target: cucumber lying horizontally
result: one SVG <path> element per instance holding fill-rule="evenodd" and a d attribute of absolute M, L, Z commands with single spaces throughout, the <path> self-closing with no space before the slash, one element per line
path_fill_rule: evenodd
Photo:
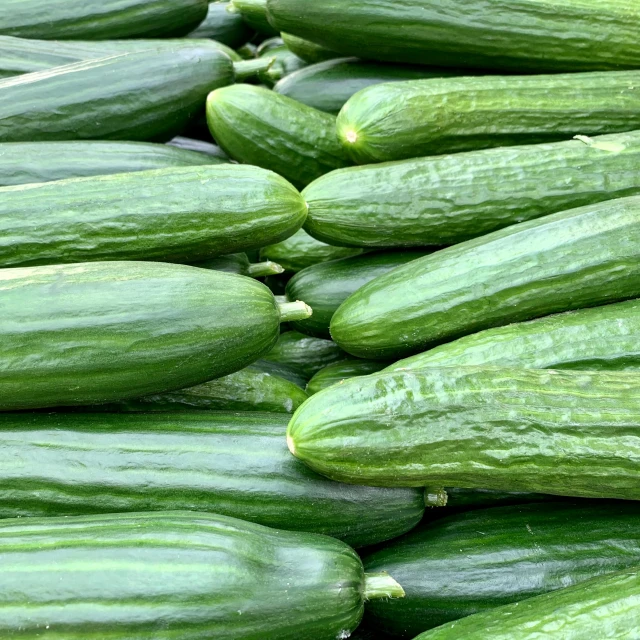
<path fill-rule="evenodd" d="M 104 640 L 107 636 L 151 640 L 210 638 L 221 640 L 287 639 L 297 637 L 332 640 L 355 629 L 362 616 L 365 600 L 403 595 L 401 586 L 387 576 L 366 576 L 357 554 L 341 541 L 315 534 L 286 532 L 219 515 L 171 512 L 8 520 L 0 524 L 0 554 L 6 610 L 0 618 L 0 633 L 4 637 L 41 638 L 43 634 L 68 640 Z"/>
<path fill-rule="evenodd" d="M 311 395 L 316 393 L 321 390 L 338 383 L 346 379 L 378 372 L 385 367 L 385 363 L 377 361 L 358 359 L 349 359 L 328 365 L 316 373 L 309 381 L 306 387 L 307 392 Z"/>
<path fill-rule="evenodd" d="M 453 510 L 457 511 L 479 509 L 489 507 L 494 507 L 510 505 L 519 505 L 527 503 L 532 503 L 554 501 L 562 498 L 547 494 L 527 492 L 512 492 L 481 489 L 464 489 L 447 487 L 445 491 L 446 495 L 446 504 L 447 510 Z"/>
<path fill-rule="evenodd" d="M 279 31 L 270 24 L 267 17 L 267 13 L 266 0 L 231 0 L 228 5 L 227 11 L 239 13 L 248 26 L 263 36 L 268 37 L 279 36 Z"/>
<path fill-rule="evenodd" d="M 258 278 L 283 273 L 284 269 L 277 263 L 270 261 L 266 261 L 258 263 L 251 263 L 246 253 L 236 253 L 221 256 L 194 264 L 193 266 L 242 275 Z"/>
<path fill-rule="evenodd" d="M 446 486 L 549 493 L 556 495 L 640 499 L 640 373 L 632 372 L 561 371 L 491 367 L 444 367 L 411 371 L 385 372 L 350 379 L 313 395 L 296 411 L 288 428 L 289 449 L 313 469 L 337 481 L 378 486 Z"/>
<path fill-rule="evenodd" d="M 226 164 L 191 167 L 181 167 L 0 188 L 0 265 L 5 267 L 104 260 L 140 259 L 191 263 L 236 251 L 254 248 L 288 237 L 300 227 L 306 215 L 306 205 L 296 190 L 280 176 L 256 167 Z"/>
<path fill-rule="evenodd" d="M 230 160 L 220 147 L 212 143 L 200 140 L 181 136 L 177 136 L 165 144 L 187 150 L 203 153 L 223 161 L 228 161 Z"/>
<path fill-rule="evenodd" d="M 405 356 L 470 333 L 567 310 L 592 306 L 640 296 L 640 197 L 634 196 L 570 210 L 509 227 L 418 259 L 370 282 L 347 299 L 333 316 L 331 327 L 332 336 L 342 348 L 358 357 L 380 359 Z"/>
<path fill-rule="evenodd" d="M 237 49 L 249 41 L 254 34 L 253 32 L 243 20 L 241 15 L 227 10 L 228 2 L 221 0 L 213 0 L 209 2 L 208 11 L 206 17 L 197 28 L 188 35 L 189 38 L 210 38 L 235 49 Z"/>
<path fill-rule="evenodd" d="M 602 574 L 640 565 L 640 506 L 634 503 L 626 504 L 596 501 L 583 503 L 560 502 L 483 509 L 436 520 L 364 558 L 365 569 L 370 572 L 386 572 L 402 585 L 407 596 L 402 600 L 372 602 L 367 609 L 368 622 L 376 628 L 397 637 L 413 638 L 417 633 L 456 619 L 578 583 Z"/>
<path fill-rule="evenodd" d="M 292 34 L 282 33 L 280 35 L 284 43 L 291 52 L 308 63 L 314 64 L 342 56 L 338 52 L 331 50 L 316 43 L 299 37 Z"/>
<path fill-rule="evenodd" d="M 192 386 L 242 369 L 269 351 L 279 338 L 279 322 L 310 314 L 310 310 L 300 303 L 279 306 L 271 293 L 265 286 L 251 278 L 179 265 L 148 262 L 99 262 L 0 270 L 0 337 L 3 347 L 0 353 L 0 410 L 91 404 L 120 400 Z"/>

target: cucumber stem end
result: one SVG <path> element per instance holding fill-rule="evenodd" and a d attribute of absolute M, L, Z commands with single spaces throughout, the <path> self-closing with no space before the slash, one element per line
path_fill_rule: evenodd
<path fill-rule="evenodd" d="M 399 598 L 405 596 L 405 592 L 401 585 L 386 572 L 378 573 L 365 574 L 364 581 L 364 600 L 387 598 Z"/>

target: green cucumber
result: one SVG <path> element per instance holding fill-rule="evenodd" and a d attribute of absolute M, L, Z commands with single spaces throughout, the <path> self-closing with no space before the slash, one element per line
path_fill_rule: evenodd
<path fill-rule="evenodd" d="M 267 13 L 266 0 L 231 0 L 228 5 L 227 11 L 239 13 L 248 26 L 263 36 L 270 37 L 279 36 L 279 31 L 272 26 L 268 20 Z"/>
<path fill-rule="evenodd" d="M 269 52 L 275 49 L 279 49 L 285 44 L 282 38 L 278 36 L 264 40 L 257 46 L 256 53 L 258 57 L 263 56 Z"/>
<path fill-rule="evenodd" d="M 565 640 L 588 640 L 594 638 L 609 638 L 619 640 L 634 640 L 637 636 L 640 620 L 638 605 L 640 598 L 640 569 L 629 569 L 621 572 L 601 576 L 577 585 L 480 613 L 420 634 L 415 640 L 517 640 L 536 640 L 540 638 L 554 638 Z"/>
<path fill-rule="evenodd" d="M 378 372 L 384 368 L 385 364 L 378 361 L 355 359 L 349 359 L 328 365 L 320 370 L 311 378 L 306 386 L 306 391 L 310 396 L 328 387 L 341 382 L 346 379 Z"/>
<path fill-rule="evenodd" d="M 238 71 L 244 75 L 246 65 L 268 65 L 267 61 L 243 61 L 234 63 L 228 56 L 216 49 L 189 45 L 186 39 L 186 44 L 119 55 L 65 65 L 49 70 L 21 75 L 0 81 L 0 142 L 100 139 L 116 139 L 166 141 L 179 134 L 204 105 L 208 93 L 216 88 L 234 83 Z"/>
<path fill-rule="evenodd" d="M 458 0 L 438 0 L 437 4 L 418 0 L 406 0 L 400 6 L 396 0 L 356 0 L 346 3 L 335 0 L 268 0 L 268 11 L 271 22 L 281 31 L 295 34 L 346 54 L 364 58 L 415 64 L 454 66 L 536 72 L 628 68 L 640 67 L 640 43 L 637 37 L 637 25 L 640 18 L 640 6 L 633 0 L 612 0 L 596 3 L 571 0 L 468 0 L 462 3 Z"/>
<path fill-rule="evenodd" d="M 285 271 L 295 273 L 310 266 L 323 262 L 360 255 L 363 251 L 362 249 L 333 246 L 317 240 L 308 234 L 302 229 L 279 243 L 263 247 L 260 251 L 260 260 L 268 259 L 276 262 L 284 267 Z"/>
<path fill-rule="evenodd" d="M 266 261 L 259 263 L 250 263 L 246 253 L 235 253 L 221 256 L 202 262 L 192 265 L 201 268 L 205 268 L 258 278 L 283 273 L 284 269 L 277 263 L 270 261 Z"/>
<path fill-rule="evenodd" d="M 289 300 L 303 300 L 313 308 L 314 312 L 312 318 L 291 324 L 295 329 L 312 336 L 330 338 L 329 328 L 332 316 L 338 308 L 347 298 L 373 279 L 409 262 L 425 255 L 425 251 L 404 251 L 402 252 L 386 252 L 372 253 L 316 264 L 299 271 L 286 285 L 286 295 Z"/>
<path fill-rule="evenodd" d="M 262 57 L 273 61 L 268 68 L 257 75 L 262 83 L 268 87 L 273 87 L 279 80 L 296 71 L 307 66 L 306 62 L 294 54 L 284 45 L 267 50 Z"/>
<path fill-rule="evenodd" d="M 3 346 L 0 356 L 0 411 L 44 407 L 91 404 L 121 400 L 193 386 L 241 369 L 267 353 L 279 339 L 279 323 L 311 313 L 306 305 L 296 303 L 279 306 L 268 288 L 251 278 L 191 267 L 153 262 L 98 262 L 0 270 L 0 336 Z"/>
<path fill-rule="evenodd" d="M 384 83 L 456 75 L 461 75 L 462 72 L 449 69 L 406 65 L 394 65 L 362 60 L 355 58 L 337 58 L 311 65 L 288 75 L 277 83 L 274 88 L 275 91 L 322 111 L 337 114 L 352 95 L 368 86 Z"/>
<path fill-rule="evenodd" d="M 318 63 L 335 58 L 341 57 L 341 54 L 309 40 L 303 39 L 292 34 L 282 33 L 280 35 L 284 43 L 291 52 L 309 64 L 313 64 Z"/>
<path fill-rule="evenodd" d="M 486 76 L 430 79 L 377 85 L 364 89 L 348 100 L 337 118 L 337 134 L 347 154 L 358 164 L 363 164 L 489 148 L 565 140 L 578 134 L 595 135 L 623 132 L 640 128 L 640 70 L 590 73 L 525 76 Z"/>
<path fill-rule="evenodd" d="M 487 367 L 444 367 L 411 371 L 385 372 L 349 379 L 313 395 L 296 411 L 288 428 L 289 450 L 316 471 L 338 481 L 375 486 L 445 486 L 548 493 L 556 495 L 640 499 L 640 374 L 636 372 L 566 371 Z"/>
<path fill-rule="evenodd" d="M 299 637 L 329 640 L 348 636 L 362 618 L 365 600 L 403 596 L 402 588 L 389 576 L 367 575 L 357 554 L 341 541 L 315 534 L 276 530 L 220 515 L 166 512 L 51 518 L 13 519 L 0 523 L 0 558 L 5 611 L 0 619 L 0 634 L 5 638 L 32 640 L 45 636 L 67 640 L 103 640 L 107 638 L 129 638 L 139 640 L 194 640 L 199 637 L 220 640 L 286 640 Z"/>
<path fill-rule="evenodd" d="M 253 32 L 238 13 L 233 13 L 227 10 L 228 2 L 224 1 L 213 0 L 209 3 L 206 17 L 195 30 L 188 34 L 187 38 L 209 38 L 215 40 L 235 49 L 237 49 L 246 44 L 253 36 Z"/>
<path fill-rule="evenodd" d="M 287 414 L 187 411 L 179 413 L 17 413 L 0 416 L 0 451 L 0 518 L 69 515 L 134 511 L 164 511 L 176 509 L 214 512 L 273 527 L 331 535 L 359 548 L 399 536 L 413 528 L 421 520 L 425 507 L 421 489 L 389 489 L 339 484 L 317 475 L 289 454 L 285 442 Z"/>
<path fill-rule="evenodd" d="M 235 50 L 243 59 L 248 60 L 253 59 L 257 57 L 257 46 L 254 44 L 249 42 Z"/>
<path fill-rule="evenodd" d="M 296 190 L 280 176 L 259 168 L 232 164 L 203 165 L 63 180 L 53 182 L 0 188 L 0 197 L 0 265 L 5 267 L 88 261 L 135 259 L 191 263 L 236 251 L 254 248 L 288 237 L 300 227 L 306 214 L 306 205 Z"/>
<path fill-rule="evenodd" d="M 564 502 L 501 507 L 463 513 L 432 522 L 364 558 L 365 570 L 371 572 L 386 572 L 402 585 L 407 596 L 401 600 L 371 602 L 367 609 L 367 621 L 370 625 L 395 637 L 412 638 L 420 632 L 466 616 L 585 581 L 596 576 L 640 565 L 640 509 L 637 505 L 595 501 L 584 504 Z"/>
<path fill-rule="evenodd" d="M 230 160 L 220 147 L 212 143 L 200 140 L 181 136 L 177 136 L 165 144 L 183 149 L 206 154 L 220 161 L 229 162 Z"/>
<path fill-rule="evenodd" d="M 263 360 L 258 360 L 252 364 L 261 370 L 274 376 L 285 379 L 293 383 L 299 387 L 305 389 L 308 379 L 295 365 L 289 365 L 279 362 Z M 281 324 L 281 334 L 286 326 Z"/>
<path fill-rule="evenodd" d="M 559 499 L 558 497 L 540 493 L 499 491 L 483 489 L 465 489 L 446 487 L 446 505 L 447 509 L 464 510 L 511 505 L 520 505 L 526 503 L 530 503 L 545 502 Z"/>
<path fill-rule="evenodd" d="M 357 357 L 380 359 L 406 356 L 476 331 L 564 311 L 603 304 L 640 296 L 640 196 L 634 196 L 569 210 L 515 225 L 434 253 L 397 268 L 365 285 L 342 304 L 331 319 L 332 338 L 344 349 Z"/>
<path fill-rule="evenodd" d="M 207 15 L 208 0 L 4 0 L 0 17 L 0 34 L 28 38 L 72 40 L 99 40 L 144 37 L 155 38 L 183 36 L 195 28 Z"/>

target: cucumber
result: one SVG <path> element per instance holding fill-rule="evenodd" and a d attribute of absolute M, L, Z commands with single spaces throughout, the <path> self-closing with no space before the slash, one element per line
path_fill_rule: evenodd
<path fill-rule="evenodd" d="M 640 463 L 640 373 L 632 372 L 566 371 L 487 367 L 446 367 L 411 371 L 387 372 L 349 379 L 312 396 L 296 411 L 288 428 L 289 450 L 315 470 L 337 481 L 376 486 L 446 486 L 546 493 L 557 495 L 630 499 L 640 499 L 640 485 L 637 480 Z"/>
<path fill-rule="evenodd" d="M 296 190 L 280 176 L 256 167 L 226 164 L 190 167 L 179 167 L 139 172 L 63 180 L 55 182 L 0 188 L 0 199 L 0 263 L 3 267 L 90 261 L 138 259 L 171 262 L 193 262 L 245 249 L 256 248 L 291 235 L 302 223 L 306 214 L 306 205 Z"/>
<path fill-rule="evenodd" d="M 402 357 L 477 331 L 568 310 L 594 306 L 640 296 L 640 197 L 634 196 L 574 209 L 509 227 L 418 259 L 370 282 L 345 301 L 333 316 L 331 330 L 333 338 L 343 349 L 358 357 L 378 359 Z"/>
<path fill-rule="evenodd" d="M 268 20 L 266 4 L 266 0 L 231 0 L 228 5 L 227 11 L 239 13 L 248 26 L 263 36 L 270 37 L 279 36 L 279 31 L 272 26 Z"/>
<path fill-rule="evenodd" d="M 0 335 L 3 347 L 0 357 L 0 411 L 55 406 L 92 404 L 120 400 L 192 386 L 239 370 L 266 354 L 278 340 L 280 322 L 311 313 L 302 303 L 279 306 L 267 287 L 250 278 L 180 265 L 145 262 L 99 262 L 0 270 Z"/>
<path fill-rule="evenodd" d="M 274 261 L 282 265 L 287 272 L 296 272 L 318 263 L 360 255 L 363 251 L 362 249 L 333 246 L 319 241 L 307 234 L 304 230 L 300 229 L 288 238 L 279 243 L 263 247 L 260 251 L 260 260 L 266 259 Z"/>
<path fill-rule="evenodd" d="M 365 599 L 403 596 L 402 588 L 388 576 L 367 576 L 356 553 L 341 541 L 315 534 L 280 531 L 220 515 L 167 512 L 53 518 L 15 519 L 0 523 L 0 561 L 4 569 L 2 579 L 5 609 L 0 620 L 0 633 L 4 638 L 18 637 L 30 640 L 45 636 L 76 640 L 102 640 L 108 637 L 162 640 L 209 638 L 220 640 L 286 639 L 301 637 L 328 640 L 347 636 L 362 618 Z"/>
<path fill-rule="evenodd" d="M 250 40 L 254 34 L 244 21 L 239 13 L 233 13 L 227 10 L 228 2 L 222 1 L 214 0 L 209 2 L 207 15 L 197 28 L 188 35 L 189 38 L 210 38 L 235 49 L 239 48 Z"/>
<path fill-rule="evenodd" d="M 531 503 L 546 502 L 561 499 L 555 496 L 540 493 L 499 491 L 483 489 L 465 489 L 446 487 L 446 494 L 447 498 L 446 503 L 447 510 L 464 510 L 511 505 L 520 505 L 526 503 Z"/>
<path fill-rule="evenodd" d="M 632 0 L 609 0 L 605 3 L 579 2 L 572 0 L 471 0 L 462 3 L 457 0 L 440 0 L 436 3 L 427 3 L 423 0 L 408 0 L 399 5 L 396 0 L 361 0 L 342 4 L 334 0 L 268 0 L 268 11 L 272 24 L 281 31 L 295 34 L 346 54 L 364 58 L 416 64 L 470 67 L 534 72 L 632 68 L 640 66 L 640 43 L 637 37 L 637 24 L 640 17 L 640 6 Z"/>
<path fill-rule="evenodd" d="M 640 128 L 640 71 L 620 71 L 530 76 L 481 76 L 461 78 L 439 78 L 378 85 L 364 89 L 348 100 L 337 118 L 337 134 L 347 154 L 358 164 L 362 164 L 488 148 L 565 140 L 577 134 L 595 135 L 629 131 Z"/>
<path fill-rule="evenodd" d="M 328 387 L 341 382 L 346 379 L 378 372 L 385 367 L 385 364 L 378 361 L 355 359 L 339 361 L 329 365 L 318 371 L 309 381 L 306 387 L 307 394 L 312 395 Z"/>
<path fill-rule="evenodd" d="M 291 52 L 285 45 L 269 49 L 262 57 L 273 61 L 268 68 L 261 72 L 258 76 L 261 82 L 268 87 L 272 87 L 281 79 L 294 72 L 307 66 L 306 62 Z"/>
<path fill-rule="evenodd" d="M 237 70 L 245 71 L 243 65 L 256 65 L 256 61 L 233 62 L 227 55 L 215 49 L 189 45 L 187 39 L 186 44 L 119 55 L 60 66 L 53 69 L 0 80 L 0 142 L 100 139 L 116 139 L 166 141 L 179 134 L 204 105 L 207 95 L 211 90 L 235 82 Z M 261 60 L 258 66 L 269 63 Z M 127 110 L 123 116 L 123 103 Z"/>
<path fill-rule="evenodd" d="M 285 44 L 282 38 L 278 36 L 269 38 L 261 42 L 258 46 L 256 50 L 257 56 L 263 56 L 269 52 L 275 49 L 279 49 Z"/>
<path fill-rule="evenodd" d="M 632 300 L 623 302 L 554 315 L 523 323 L 518 323 L 486 330 L 458 339 L 389 366 L 387 370 L 402 370 L 444 366 L 489 365 L 523 367 L 541 369 L 588 369 L 611 370 L 640 369 L 640 301 Z"/>
<path fill-rule="evenodd" d="M 578 583 L 600 575 L 640 565 L 640 508 L 635 504 L 621 504 L 594 501 L 586 504 L 564 502 L 501 507 L 469 512 L 434 521 L 364 558 L 365 571 L 386 572 L 403 586 L 407 596 L 401 600 L 371 602 L 367 609 L 367 622 L 372 626 L 395 637 L 412 638 L 420 632 L 456 619 Z"/>
<path fill-rule="evenodd" d="M 208 126 L 213 137 L 229 156 L 241 163 L 255 165 L 275 171 L 301 189 L 327 172 L 350 165 L 335 137 L 335 117 L 319 111 L 263 87 L 237 84 L 213 91 L 208 97 L 206 106 Z"/>
<path fill-rule="evenodd" d="M 637 635 L 640 618 L 637 605 L 640 594 L 640 570 L 629 569 L 624 571 L 595 578 L 580 584 L 485 612 L 439 627 L 416 636 L 415 640 L 452 640 L 462 638 L 466 640 L 534 640 L 541 637 L 568 640 L 587 640 L 591 638 L 609 638 L 633 640 Z M 545 630 L 541 636 L 538 629 Z"/>
<path fill-rule="evenodd" d="M 394 65 L 343 57 L 313 64 L 288 75 L 277 83 L 273 89 L 277 92 L 322 111 L 337 114 L 352 95 L 368 86 L 384 83 L 456 75 L 462 75 L 457 70 L 406 65 Z M 287 38 L 287 46 L 290 46 Z"/>
<path fill-rule="evenodd" d="M 248 60 L 253 59 L 257 57 L 257 46 L 253 43 L 249 42 L 235 50 L 243 58 Z"/>
<path fill-rule="evenodd" d="M 372 253 L 313 265 L 296 273 L 286 286 L 286 295 L 289 300 L 303 300 L 313 308 L 314 314 L 307 320 L 291 323 L 295 329 L 309 335 L 326 338 L 330 338 L 329 328 L 332 316 L 338 308 L 348 297 L 373 279 L 390 271 L 399 266 L 426 255 L 424 251 L 405 251 L 401 252 L 386 252 Z"/>
<path fill-rule="evenodd" d="M 258 278 L 283 273 L 284 269 L 278 264 L 271 261 L 267 261 L 259 263 L 250 263 L 246 253 L 236 253 L 222 256 L 198 263 L 193 266 L 221 271 Z"/>
<path fill-rule="evenodd" d="M 206 17 L 208 4 L 206 0 L 3 0 L 2 14 L 0 14 L 0 35 L 28 38 L 72 40 L 98 40 L 143 37 L 157 38 L 166 37 L 180 37 L 190 32 Z"/>
<path fill-rule="evenodd" d="M 313 64 L 318 63 L 335 58 L 341 57 L 341 54 L 316 43 L 299 37 L 292 34 L 282 33 L 280 35 L 284 43 L 291 52 L 308 63 Z"/>
<path fill-rule="evenodd" d="M 293 383 L 303 389 L 306 387 L 308 379 L 299 369 L 294 366 L 285 364 L 279 362 L 263 360 L 258 360 L 252 364 L 261 370 L 274 376 L 285 379 Z M 282 324 L 280 328 L 282 333 L 286 326 Z"/>
<path fill-rule="evenodd" d="M 230 160 L 220 147 L 212 143 L 200 140 L 181 136 L 177 136 L 165 144 L 183 149 L 206 154 L 219 161 L 229 162 Z"/>

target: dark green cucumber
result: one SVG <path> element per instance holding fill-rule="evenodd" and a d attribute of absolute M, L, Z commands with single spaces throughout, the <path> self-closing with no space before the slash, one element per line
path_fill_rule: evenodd
<path fill-rule="evenodd" d="M 564 371 L 487 367 L 444 367 L 411 371 L 385 372 L 349 379 L 313 395 L 296 411 L 288 428 L 289 450 L 315 470 L 337 481 L 376 486 L 445 486 L 548 493 L 556 495 L 640 499 L 640 374 L 636 372 Z"/>
<path fill-rule="evenodd" d="M 370 282 L 347 299 L 333 316 L 331 327 L 332 336 L 343 349 L 359 357 L 378 359 L 406 356 L 458 337 L 495 326 L 501 326 L 558 312 L 598 305 L 640 296 L 640 197 L 634 196 L 569 210 L 509 227 L 418 259 Z"/>
<path fill-rule="evenodd" d="M 366 375 L 377 372 L 384 368 L 385 364 L 378 361 L 355 359 L 348 359 L 350 360 L 339 361 L 329 365 L 318 371 L 309 381 L 306 387 L 307 392 L 311 395 L 349 378 Z"/>
<path fill-rule="evenodd" d="M 436 3 L 427 3 L 423 0 L 408 0 L 399 5 L 396 0 L 353 0 L 347 3 L 336 0 L 267 0 L 271 23 L 281 31 L 295 34 L 346 54 L 364 58 L 416 64 L 472 67 L 488 69 L 506 69 L 520 72 L 525 69 L 535 72 L 547 71 L 631 68 L 640 66 L 640 43 L 637 37 L 637 24 L 640 17 L 640 8 L 634 0 L 613 0 L 597 3 L 572 0 L 468 0 L 462 4 L 459 0 L 440 0 Z"/>
<path fill-rule="evenodd" d="M 286 285 L 286 295 L 289 300 L 302 300 L 314 308 L 313 316 L 306 320 L 291 324 L 295 329 L 309 335 L 326 338 L 330 338 L 329 328 L 332 316 L 344 300 L 373 279 L 409 262 L 425 255 L 426 251 L 405 251 L 372 253 L 316 264 L 298 272 Z"/>
<path fill-rule="evenodd" d="M 308 63 L 313 64 L 336 58 L 341 57 L 341 54 L 309 40 L 303 39 L 292 34 L 282 33 L 280 35 L 284 43 L 291 52 Z"/>
<path fill-rule="evenodd" d="M 420 634 L 414 640 L 456 640 L 460 638 L 467 640 L 535 640 L 539 638 L 556 638 L 564 640 L 587 640 L 591 638 L 605 638 L 632 640 L 637 637 L 640 620 L 638 601 L 640 597 L 640 569 L 628 569 L 621 572 L 601 576 L 580 584 L 477 614 Z"/>
<path fill-rule="evenodd" d="M 113 514 L 70 518 L 11 519 L 0 524 L 0 558 L 5 611 L 0 619 L 1 637 L 31 640 L 45 636 L 69 640 L 103 640 L 107 638 L 129 638 L 139 640 L 194 640 L 201 637 L 222 640 L 290 640 L 301 637 L 328 640 L 347 636 L 361 620 L 365 600 L 403 595 L 402 588 L 390 577 L 365 575 L 360 559 L 350 547 L 338 540 L 314 534 L 276 530 L 226 516 L 172 511 L 164 513 Z"/>
<path fill-rule="evenodd" d="M 308 379 L 299 369 L 294 366 L 273 361 L 259 360 L 252 364 L 261 370 L 278 377 L 288 380 L 303 389 L 306 387 Z M 281 334 L 284 328 L 281 324 Z"/>
<path fill-rule="evenodd" d="M 404 587 L 406 595 L 402 600 L 371 602 L 367 609 L 367 622 L 372 626 L 396 637 L 412 638 L 420 632 L 466 616 L 585 581 L 596 576 L 640 565 L 640 506 L 595 500 L 586 504 L 561 502 L 550 504 L 535 504 L 484 509 L 436 520 L 364 558 L 365 570 L 371 572 L 387 572 Z"/>
<path fill-rule="evenodd" d="M 235 253 L 221 256 L 202 262 L 192 265 L 201 268 L 205 268 L 258 278 L 283 273 L 284 269 L 277 263 L 270 261 L 266 261 L 258 263 L 251 263 L 246 253 Z"/>
<path fill-rule="evenodd" d="M 259 168 L 232 164 L 218 164 L 192 167 L 182 167 L 64 180 L 54 182 L 0 188 L 0 265 L 4 267 L 105 260 L 137 259 L 192 263 L 232 252 L 259 247 L 292 234 L 300 227 L 306 215 L 306 205 L 296 190 L 280 176 Z"/>
<path fill-rule="evenodd" d="M 180 265 L 149 262 L 98 262 L 0 270 L 0 337 L 3 347 L 0 353 L 0 410 L 7 410 L 109 402 L 193 386 L 241 369 L 267 353 L 279 339 L 279 323 L 310 313 L 299 304 L 279 306 L 268 288 L 251 278 Z"/>
<path fill-rule="evenodd" d="M 206 17 L 208 0 L 4 0 L 0 17 L 0 34 L 28 38 L 72 40 L 98 40 L 143 37 L 154 38 L 183 36 L 195 28 Z"/>
<path fill-rule="evenodd" d="M 273 61 L 269 67 L 257 75 L 261 82 L 268 87 L 272 87 L 280 80 L 290 74 L 309 65 L 305 61 L 295 55 L 284 45 L 267 50 L 262 57 Z"/>
<path fill-rule="evenodd" d="M 254 34 L 244 21 L 239 13 L 233 13 L 227 10 L 228 2 L 224 1 L 213 0 L 209 2 L 207 15 L 197 28 L 188 35 L 189 38 L 209 38 L 215 40 L 235 49 L 237 49 L 248 42 Z"/>
<path fill-rule="evenodd" d="M 207 120 L 212 136 L 227 154 L 240 163 L 256 165 L 276 172 L 301 189 L 317 178 L 335 169 L 350 165 L 335 137 L 335 117 L 302 104 L 265 88 L 246 84 L 237 84 L 213 91 L 206 100 Z"/>
<path fill-rule="evenodd" d="M 559 499 L 558 497 L 547 494 L 527 492 L 517 492 L 501 491 L 482 489 L 464 489 L 447 487 L 445 492 L 446 494 L 446 504 L 447 510 L 452 509 L 457 511 L 511 505 L 520 505 L 526 503 L 532 503 L 545 502 Z M 428 498 L 426 501 L 429 504 Z"/>
<path fill-rule="evenodd" d="M 516 323 L 479 332 L 442 345 L 433 349 L 397 362 L 387 370 L 402 370 L 441 366 L 489 365 L 510 366 L 520 366 L 539 369 L 588 369 L 611 370 L 640 369 L 640 301 L 633 300 L 555 315 L 523 323 Z"/>
<path fill-rule="evenodd" d="M 279 36 L 279 30 L 275 29 L 270 23 L 267 16 L 266 0 L 231 0 L 228 5 L 227 11 L 239 13 L 248 26 L 263 36 L 270 37 Z"/>
<path fill-rule="evenodd" d="M 282 265 L 287 272 L 296 272 L 313 265 L 323 262 L 360 255 L 363 251 L 362 249 L 333 246 L 317 240 L 301 229 L 280 243 L 263 247 L 260 251 L 260 260 L 266 259 L 274 261 Z"/>
<path fill-rule="evenodd" d="M 263 41 L 257 46 L 256 53 L 257 56 L 262 56 L 275 49 L 279 49 L 285 44 L 282 38 L 278 36 L 275 37 L 269 38 Z"/>
<path fill-rule="evenodd" d="M 256 65 L 255 61 L 234 62 L 220 50 L 189 45 L 188 39 L 185 44 L 85 61 L 61 66 L 54 69 L 31 73 L 0 81 L 0 142 L 99 139 L 116 139 L 166 141 L 179 134 L 204 105 L 208 93 L 217 88 L 235 82 L 237 69 L 244 71 L 243 65 Z"/>
<path fill-rule="evenodd" d="M 481 76 L 461 78 L 445 78 L 409 81 L 401 84 L 390 83 L 369 87 L 354 95 L 344 106 L 337 119 L 337 134 L 346 152 L 355 162 L 362 164 L 488 148 L 565 140 L 578 134 L 595 135 L 629 131 L 640 128 L 640 71 L 621 71 L 529 76 Z"/>
<path fill-rule="evenodd" d="M 273 89 L 277 92 L 322 111 L 337 114 L 351 96 L 368 86 L 384 83 L 456 75 L 462 75 L 459 71 L 448 69 L 406 65 L 394 65 L 360 60 L 356 58 L 337 58 L 311 65 L 288 75 L 277 83 Z"/>
<path fill-rule="evenodd" d="M 183 149 L 206 154 L 220 161 L 227 162 L 231 160 L 228 157 L 220 147 L 212 143 L 201 140 L 180 136 L 177 136 L 165 144 Z"/>

